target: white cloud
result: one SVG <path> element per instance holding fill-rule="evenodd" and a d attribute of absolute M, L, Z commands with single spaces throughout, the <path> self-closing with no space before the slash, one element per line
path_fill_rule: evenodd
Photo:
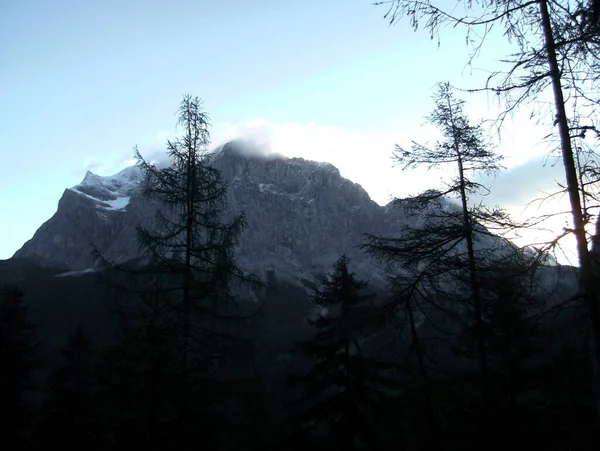
<path fill-rule="evenodd" d="M 83 167 L 85 171 L 90 171 L 98 175 L 108 175 L 112 173 L 118 165 L 117 162 L 110 158 L 101 158 L 93 156 L 85 159 L 83 163 Z"/>
<path fill-rule="evenodd" d="M 435 185 L 443 174 L 439 171 L 416 171 L 404 173 L 398 168 L 393 168 L 392 153 L 398 137 L 396 133 L 372 133 L 335 127 L 322 126 L 311 122 L 303 124 L 289 122 L 277 123 L 261 118 L 235 124 L 216 124 L 213 134 L 213 141 L 217 146 L 233 139 L 242 139 L 247 140 L 264 149 L 266 153 L 276 152 L 289 157 L 300 157 L 312 160 L 329 162 L 338 168 L 343 176 L 363 186 L 374 200 L 381 204 L 387 203 L 393 195 L 401 196 L 417 192 Z M 425 134 L 420 130 L 421 138 Z"/>

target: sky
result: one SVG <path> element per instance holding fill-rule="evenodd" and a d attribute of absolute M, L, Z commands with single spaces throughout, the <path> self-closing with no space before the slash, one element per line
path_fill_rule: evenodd
<path fill-rule="evenodd" d="M 146 155 L 164 149 L 166 139 L 175 135 L 175 114 L 183 93 L 201 97 L 211 118 L 212 143 L 216 146 L 234 138 L 252 139 L 269 151 L 333 163 L 344 176 L 362 185 L 378 204 L 437 186 L 445 173 L 422 170 L 403 172 L 390 159 L 396 143 L 407 147 L 413 141 L 428 142 L 436 138 L 436 131 L 425 122 L 432 109 L 435 83 L 445 80 L 460 88 L 481 87 L 489 71 L 499 67 L 499 60 L 512 50 L 499 34 L 490 34 L 482 53 L 472 66 L 467 66 L 469 51 L 462 30 L 444 30 L 439 45 L 423 31 L 414 32 L 406 20 L 389 27 L 385 6 L 374 6 L 370 0 L 263 0 L 222 2 L 201 0 L 107 0 L 94 2 L 75 0 L 0 0 L 0 259 L 10 258 L 55 211 L 64 189 L 80 183 L 88 169 L 99 175 L 112 175 L 130 164 L 134 144 Z M 550 205 L 528 202 L 555 190 L 555 180 L 562 180 L 561 166 L 545 158 L 549 148 L 541 139 L 549 131 L 531 121 L 527 107 L 506 122 L 497 150 L 505 156 L 506 171 L 491 182 L 493 190 L 487 201 L 500 204 L 517 216 L 538 214 L 564 205 L 564 198 Z M 498 106 L 495 99 L 484 93 L 460 95 L 467 101 L 466 111 L 474 121 L 495 116 Z M 538 231 L 519 238 L 522 243 L 540 241 L 561 232 L 565 219 L 555 219 L 545 235 Z"/>

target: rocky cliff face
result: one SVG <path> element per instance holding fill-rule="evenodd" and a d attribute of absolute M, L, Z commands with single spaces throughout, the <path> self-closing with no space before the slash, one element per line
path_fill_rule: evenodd
<path fill-rule="evenodd" d="M 212 156 L 212 164 L 222 171 L 223 179 L 229 183 L 227 215 L 246 212 L 248 227 L 243 233 L 238 251 L 239 263 L 245 269 L 262 275 L 271 270 L 290 281 L 313 280 L 315 276 L 329 270 L 339 255 L 345 253 L 352 258 L 357 275 L 375 281 L 383 281 L 383 276 L 358 248 L 366 232 L 393 235 L 396 228 L 406 219 L 399 212 L 376 204 L 360 186 L 342 177 L 333 165 L 296 158 L 289 159 L 279 155 L 257 156 L 240 143 L 233 142 L 225 145 Z M 65 191 L 59 203 L 58 210 L 14 256 L 32 257 L 47 266 L 60 267 L 70 271 L 83 271 L 95 267 L 95 260 L 92 249 L 97 247 L 107 259 L 121 263 L 141 256 L 135 230 L 138 223 L 150 228 L 157 205 L 143 198 L 139 191 L 140 174 L 138 168 L 130 167 L 112 177 L 101 177 L 88 172 L 82 183 Z"/>
<path fill-rule="evenodd" d="M 74 270 L 86 269 L 93 265 L 93 258 L 91 252 L 94 246 L 103 251 L 113 254 L 112 249 L 117 242 L 122 254 L 121 258 L 126 258 L 131 246 L 125 246 L 120 233 L 134 225 L 134 216 L 139 199 L 138 188 L 140 177 L 139 169 L 130 167 L 111 177 L 101 177 L 89 172 L 80 184 L 65 191 L 59 202 L 57 212 L 39 228 L 32 238 L 16 253 L 14 257 L 32 257 L 45 266 L 51 266 Z"/>

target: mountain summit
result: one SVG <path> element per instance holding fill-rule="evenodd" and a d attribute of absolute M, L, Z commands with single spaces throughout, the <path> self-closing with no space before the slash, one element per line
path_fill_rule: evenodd
<path fill-rule="evenodd" d="M 362 243 L 362 234 L 367 232 L 392 235 L 404 218 L 402 214 L 390 208 L 382 207 L 373 201 L 362 187 L 341 176 L 339 170 L 329 163 L 311 161 L 300 158 L 287 158 L 277 154 L 266 154 L 241 142 L 226 143 L 212 154 L 211 164 L 222 172 L 223 180 L 228 183 L 228 216 L 244 211 L 249 227 L 243 232 L 237 252 L 240 265 L 246 270 L 263 275 L 269 270 L 290 281 L 311 280 L 329 270 L 333 262 L 343 253 L 354 259 L 356 273 L 367 279 L 383 280 L 383 276 L 372 262 L 365 258 L 358 246 Z M 95 246 L 107 259 L 120 263 L 141 257 L 141 250 L 137 244 L 136 225 L 151 227 L 158 205 L 143 198 L 139 188 L 141 173 L 137 167 L 129 167 L 115 175 L 104 177 L 88 172 L 80 184 L 65 190 L 56 212 L 14 256 L 32 257 L 45 266 L 62 268 L 68 271 L 84 271 L 94 267 L 96 263 L 92 251 Z"/>

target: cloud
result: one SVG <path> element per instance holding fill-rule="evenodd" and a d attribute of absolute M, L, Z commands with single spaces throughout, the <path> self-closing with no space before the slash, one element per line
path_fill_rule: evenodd
<path fill-rule="evenodd" d="M 114 170 L 118 170 L 120 163 L 113 158 L 101 158 L 94 156 L 92 156 L 85 159 L 83 163 L 83 169 L 94 173 L 98 175 L 107 175 L 111 174 Z"/>
<path fill-rule="evenodd" d="M 534 157 L 501 173 L 496 179 L 484 178 L 479 180 L 490 188 L 490 195 L 485 198 L 474 199 L 475 203 L 481 199 L 486 205 L 498 205 L 503 208 L 518 222 L 533 224 L 526 228 L 518 230 L 507 236 L 519 245 L 534 245 L 541 247 L 557 238 L 566 228 L 571 228 L 570 204 L 566 194 L 562 193 L 556 182 L 564 183 L 564 169 L 560 160 L 553 158 Z M 559 248 L 555 249 L 555 257 L 561 264 L 577 265 L 575 240 L 571 234 L 561 239 Z"/>
<path fill-rule="evenodd" d="M 218 146 L 228 141 L 237 139 L 247 142 L 260 149 L 267 155 L 272 152 L 279 153 L 288 157 L 299 157 L 311 160 L 329 162 L 338 168 L 343 176 L 362 185 L 376 202 L 384 205 L 394 196 L 408 195 L 416 190 L 423 190 L 436 183 L 441 175 L 441 171 L 417 171 L 410 173 L 403 173 L 397 168 L 393 168 L 392 153 L 398 137 L 395 133 L 369 132 L 360 130 L 318 125 L 313 122 L 302 124 L 291 122 L 272 122 L 264 118 L 259 118 L 244 122 L 216 124 L 214 128 L 213 141 Z"/>
<path fill-rule="evenodd" d="M 489 187 L 491 192 L 485 202 L 509 206 L 525 206 L 534 199 L 543 198 L 557 190 L 556 182 L 564 179 L 564 169 L 560 161 L 538 157 L 534 157 L 521 164 L 516 165 L 502 172 L 495 177 L 482 177 L 480 182 Z"/>

